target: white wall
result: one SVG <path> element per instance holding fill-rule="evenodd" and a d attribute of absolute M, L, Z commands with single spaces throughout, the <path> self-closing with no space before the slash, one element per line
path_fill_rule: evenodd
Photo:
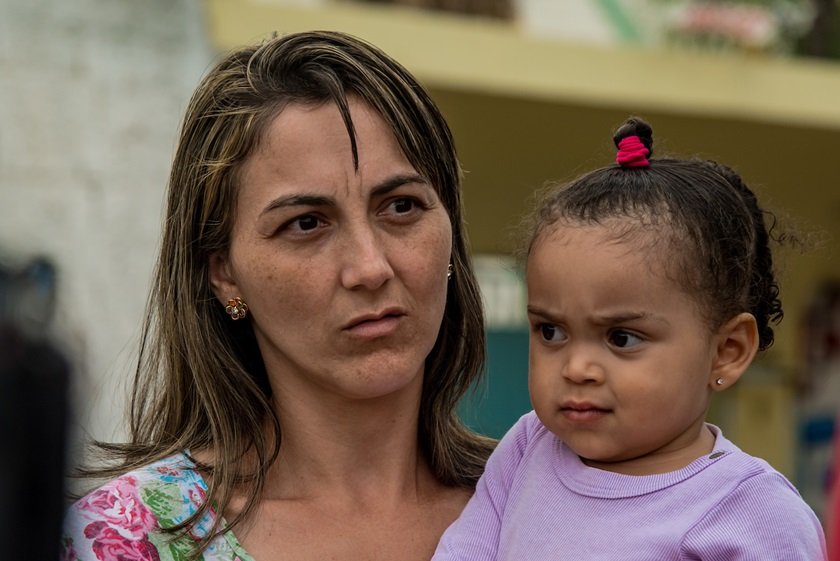
<path fill-rule="evenodd" d="M 124 384 L 131 366 L 157 244 L 164 189 L 180 118 L 191 92 L 214 57 L 206 41 L 201 0 L 0 0 L 0 252 L 8 261 L 42 253 L 52 259 L 60 272 L 59 312 L 56 323 L 60 339 L 69 345 L 75 360 L 78 402 L 75 417 L 87 433 L 98 438 L 118 438 L 124 402 Z"/>

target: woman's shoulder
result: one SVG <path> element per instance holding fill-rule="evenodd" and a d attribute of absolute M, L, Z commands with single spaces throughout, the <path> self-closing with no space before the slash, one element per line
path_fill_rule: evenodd
<path fill-rule="evenodd" d="M 167 559 L 168 555 L 160 555 L 161 548 L 169 551 L 173 545 L 172 534 L 163 534 L 160 530 L 179 525 L 191 517 L 204 502 L 207 488 L 203 479 L 187 455 L 179 453 L 126 473 L 101 485 L 72 504 L 65 517 L 63 541 L 63 559 L 74 560 L 123 558 L 128 559 Z M 215 515 L 209 509 L 207 513 L 189 532 L 196 537 L 212 527 Z"/>
<path fill-rule="evenodd" d="M 91 520 L 107 519 L 112 525 L 141 528 L 166 527 L 178 524 L 194 512 L 206 494 L 206 484 L 187 455 L 180 453 L 162 459 L 124 474 L 106 482 L 79 499 L 71 507 L 71 511 Z"/>

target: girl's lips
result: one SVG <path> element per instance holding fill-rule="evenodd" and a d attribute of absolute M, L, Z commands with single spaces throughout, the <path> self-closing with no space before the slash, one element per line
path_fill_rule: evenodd
<path fill-rule="evenodd" d="M 599 407 L 595 405 L 587 403 L 566 404 L 560 408 L 560 413 L 567 419 L 574 422 L 593 422 L 601 419 L 612 412 L 611 410 Z"/>
<path fill-rule="evenodd" d="M 599 420 L 606 416 L 609 412 L 608 410 L 598 409 L 561 409 L 561 414 L 569 421 L 580 423 L 587 422 L 594 422 Z"/>

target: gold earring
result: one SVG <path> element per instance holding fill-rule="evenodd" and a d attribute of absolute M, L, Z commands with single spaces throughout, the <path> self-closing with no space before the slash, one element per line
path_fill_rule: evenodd
<path fill-rule="evenodd" d="M 246 317 L 248 312 L 248 306 L 240 297 L 234 297 L 236 298 L 229 299 L 225 308 L 226 313 L 231 316 L 231 319 L 235 321 Z"/>

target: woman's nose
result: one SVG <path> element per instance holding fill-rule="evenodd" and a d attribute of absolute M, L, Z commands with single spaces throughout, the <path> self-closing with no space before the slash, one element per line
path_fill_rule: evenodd
<path fill-rule="evenodd" d="M 379 288 L 395 275 L 388 257 L 387 247 L 371 228 L 365 227 L 348 232 L 347 243 L 342 244 L 342 254 L 340 258 L 342 263 L 341 278 L 342 285 L 346 288 L 351 290 L 363 288 L 371 290 Z"/>

